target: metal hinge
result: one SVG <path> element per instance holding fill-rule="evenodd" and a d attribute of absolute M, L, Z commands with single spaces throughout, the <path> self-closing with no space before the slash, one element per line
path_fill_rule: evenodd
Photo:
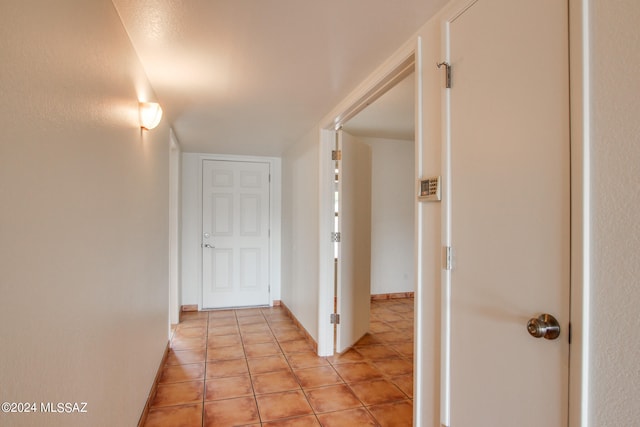
<path fill-rule="evenodd" d="M 341 150 L 332 150 L 332 160 L 342 160 L 342 155 Z"/>
<path fill-rule="evenodd" d="M 338 243 L 341 242 L 341 233 L 339 232 L 331 232 L 331 242 L 335 243 L 338 242 Z"/>
<path fill-rule="evenodd" d="M 442 63 L 437 63 L 437 68 L 439 69 L 443 66 L 445 67 L 446 77 L 446 83 L 445 87 L 447 88 L 451 88 L 451 82 L 452 84 L 451 77 L 451 65 L 447 62 L 440 62 Z"/>
<path fill-rule="evenodd" d="M 340 315 L 336 313 L 331 313 L 330 316 L 330 323 L 333 324 L 340 324 Z"/>
<path fill-rule="evenodd" d="M 443 269 L 446 270 L 452 270 L 453 268 L 453 260 L 452 247 L 448 246 L 444 246 L 446 247 L 443 247 Z"/>

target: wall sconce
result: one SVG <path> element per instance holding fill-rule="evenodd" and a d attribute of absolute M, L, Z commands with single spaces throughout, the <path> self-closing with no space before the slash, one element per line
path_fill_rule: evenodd
<path fill-rule="evenodd" d="M 139 102 L 139 110 L 140 126 L 144 129 L 150 130 L 155 128 L 159 123 L 162 117 L 162 109 L 158 103 L 150 102 Z"/>

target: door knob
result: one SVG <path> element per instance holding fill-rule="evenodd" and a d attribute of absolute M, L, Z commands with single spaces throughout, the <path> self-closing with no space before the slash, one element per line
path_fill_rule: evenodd
<path fill-rule="evenodd" d="M 206 248 L 210 248 L 212 249 L 216 247 L 214 246 L 213 246 L 207 243 L 203 244 L 203 247 Z"/>
<path fill-rule="evenodd" d="M 549 340 L 553 340 L 558 338 L 560 334 L 560 326 L 557 320 L 551 314 L 543 314 L 536 318 L 530 319 L 527 324 L 527 329 L 530 335 L 536 338 L 544 338 Z"/>

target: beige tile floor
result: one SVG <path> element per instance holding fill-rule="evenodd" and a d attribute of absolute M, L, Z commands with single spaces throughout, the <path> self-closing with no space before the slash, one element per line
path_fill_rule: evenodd
<path fill-rule="evenodd" d="M 170 353 L 161 374 L 156 395 L 145 423 L 145 427 L 240 426 L 411 426 L 413 401 L 413 298 L 372 301 L 370 331 L 351 349 L 341 355 L 325 358 L 317 356 L 301 332 L 280 307 L 185 313 L 172 338 Z"/>

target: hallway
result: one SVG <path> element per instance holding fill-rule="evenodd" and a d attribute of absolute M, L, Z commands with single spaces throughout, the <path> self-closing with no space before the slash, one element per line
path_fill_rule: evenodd
<path fill-rule="evenodd" d="M 172 340 L 170 352 L 159 381 L 157 392 L 145 423 L 146 427 L 173 426 L 367 426 L 412 426 L 413 390 L 413 299 L 372 300 L 370 332 L 350 350 L 341 355 L 327 358 L 319 357 L 283 308 L 275 307 L 184 313 Z"/>

